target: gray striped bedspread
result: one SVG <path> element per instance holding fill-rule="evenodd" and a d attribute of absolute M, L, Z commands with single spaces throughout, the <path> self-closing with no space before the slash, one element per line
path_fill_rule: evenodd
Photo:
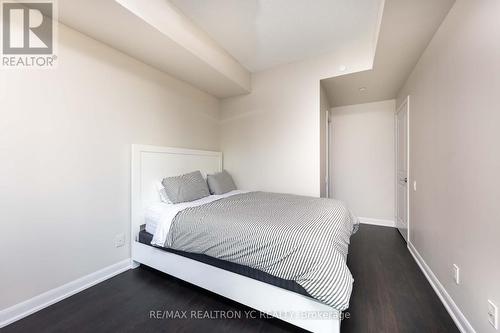
<path fill-rule="evenodd" d="M 165 246 L 178 250 L 203 254 L 254 268 L 283 279 L 294 280 L 300 285 L 314 298 L 338 310 L 345 310 L 348 306 L 353 283 L 353 278 L 346 264 L 350 236 L 357 230 L 358 221 L 340 201 L 285 194 L 262 192 L 249 192 L 232 196 L 196 207 L 188 208 L 178 213 L 173 221 L 167 236 Z"/>

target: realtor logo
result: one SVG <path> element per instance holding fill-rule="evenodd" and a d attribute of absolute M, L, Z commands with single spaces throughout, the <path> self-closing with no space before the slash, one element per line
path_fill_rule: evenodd
<path fill-rule="evenodd" d="M 56 58 L 54 54 L 54 5 L 52 1 L 12 2 L 3 0 L 2 3 L 2 67 L 52 67 Z"/>

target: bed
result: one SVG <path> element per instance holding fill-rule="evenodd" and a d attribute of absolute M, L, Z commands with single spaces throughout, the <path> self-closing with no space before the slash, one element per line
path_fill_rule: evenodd
<path fill-rule="evenodd" d="M 156 203 L 158 196 L 156 184 L 159 179 L 199 170 L 205 174 L 222 171 L 222 153 L 216 152 L 138 145 L 132 145 L 132 193 L 131 256 L 135 266 L 143 264 L 151 267 L 313 332 L 340 332 L 341 311 L 347 308 L 352 286 L 352 277 L 345 264 L 349 239 L 356 226 L 355 219 L 340 203 L 329 200 L 273 193 L 236 191 L 222 197 L 206 198 L 198 204 L 190 203 L 160 220 L 154 218 L 162 215 L 161 210 L 166 208 Z M 320 251 L 314 252 L 307 258 L 311 249 Z"/>

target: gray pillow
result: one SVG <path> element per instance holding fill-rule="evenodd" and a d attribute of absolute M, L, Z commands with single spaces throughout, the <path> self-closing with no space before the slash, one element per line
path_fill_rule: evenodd
<path fill-rule="evenodd" d="M 170 177 L 164 178 L 162 182 L 168 197 L 172 203 L 186 202 L 196 200 L 205 197 L 209 195 L 209 190 L 207 184 L 200 171 L 197 171 L 174 177 Z"/>
<path fill-rule="evenodd" d="M 226 193 L 233 190 L 237 189 L 235 184 L 231 176 L 227 171 L 223 170 L 222 172 L 207 176 L 207 180 L 210 191 L 210 193 L 218 195 Z"/>

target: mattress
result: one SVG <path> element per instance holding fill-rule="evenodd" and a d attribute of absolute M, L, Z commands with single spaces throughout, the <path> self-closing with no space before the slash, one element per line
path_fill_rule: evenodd
<path fill-rule="evenodd" d="M 223 198 L 210 198 L 203 202 L 198 201 L 172 205 L 171 212 L 160 221 L 153 236 L 152 244 L 181 251 L 200 254 L 259 270 L 275 277 L 296 282 L 313 298 L 340 311 L 347 309 L 353 285 L 353 278 L 346 264 L 350 237 L 358 229 L 358 220 L 341 201 L 330 199 L 256 191 L 258 192 L 234 193 Z"/>
<path fill-rule="evenodd" d="M 169 206 L 170 205 L 162 202 L 157 202 L 159 203 L 150 204 L 145 211 L 145 230 L 149 232 L 147 233 L 154 234 L 155 231 L 157 226 L 161 219 L 164 212 L 164 211 L 168 210 Z"/>
<path fill-rule="evenodd" d="M 220 195 L 210 195 L 193 201 L 176 204 L 169 204 L 162 202 L 156 202 L 149 205 L 145 210 L 145 230 L 149 233 L 154 235 L 153 240 L 155 236 L 163 236 L 168 230 L 171 222 L 179 212 L 186 208 L 202 205 L 234 195 L 244 193 L 247 191 L 234 190 Z M 160 246 L 164 245 L 165 241 L 164 239 L 160 241 L 157 240 L 152 243 Z M 161 228 L 159 232 L 157 232 L 157 227 L 159 224 Z"/>
<path fill-rule="evenodd" d="M 187 252 L 157 246 L 153 246 L 164 251 L 172 253 L 194 260 L 222 269 L 238 274 L 266 283 L 294 292 L 311 297 L 304 288 L 294 281 L 292 280 L 286 280 L 253 268 L 208 256 L 207 255 Z M 151 242 L 153 235 L 145 230 L 141 230 L 139 234 L 139 242 L 146 245 L 152 246 Z"/>

